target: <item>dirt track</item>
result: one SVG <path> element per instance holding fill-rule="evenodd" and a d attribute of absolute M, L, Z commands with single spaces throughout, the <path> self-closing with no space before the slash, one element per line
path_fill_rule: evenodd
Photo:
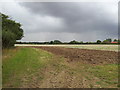
<path fill-rule="evenodd" d="M 118 53 L 113 51 L 108 51 L 94 50 L 80 49 L 74 48 L 70 48 L 56 47 L 34 47 L 36 48 L 40 48 L 47 51 L 57 55 L 60 55 L 68 59 L 68 62 L 77 61 L 85 63 L 94 64 L 114 64 L 118 62 Z"/>

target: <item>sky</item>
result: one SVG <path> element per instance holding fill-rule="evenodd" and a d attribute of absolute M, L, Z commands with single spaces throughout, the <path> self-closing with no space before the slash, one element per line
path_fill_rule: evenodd
<path fill-rule="evenodd" d="M 12 1 L 14 2 L 4 2 L 0 3 L 0 12 L 1 12 L 10 16 L 10 18 L 16 21 L 21 23 L 24 31 L 24 36 L 21 41 L 45 41 L 58 40 L 67 42 L 72 40 L 83 41 L 87 42 L 99 40 L 103 40 L 107 38 L 111 38 L 113 39 L 118 38 L 118 3 L 116 2 L 18 2 Z"/>

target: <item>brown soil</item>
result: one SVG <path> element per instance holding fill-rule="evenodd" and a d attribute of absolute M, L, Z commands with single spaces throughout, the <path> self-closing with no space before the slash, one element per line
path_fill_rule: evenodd
<path fill-rule="evenodd" d="M 65 58 L 67 58 L 68 62 L 78 61 L 83 63 L 96 64 L 94 65 L 99 64 L 117 64 L 118 62 L 118 52 L 110 51 L 94 50 L 83 49 L 71 48 L 55 47 L 34 47 L 36 48 L 40 48 L 49 52 L 54 53 L 52 54 L 63 56 Z"/>
<path fill-rule="evenodd" d="M 37 71 L 35 71 L 37 72 L 32 74 L 34 75 L 24 75 L 26 76 L 22 79 L 23 83 L 21 87 L 26 88 L 26 87 L 33 88 L 90 88 L 92 87 L 97 88 L 101 88 L 101 85 L 97 84 L 96 83 L 96 82 L 100 82 L 100 79 L 96 77 L 90 73 L 85 71 L 84 67 L 85 66 L 80 63 L 75 63 L 77 62 L 70 63 L 66 61 L 67 59 L 66 60 L 65 58 L 63 62 L 60 62 L 60 58 L 62 58 L 58 56 L 54 56 L 53 61 L 55 60 L 55 62 L 54 62 L 49 65 L 46 65 L 48 66 Z M 41 77 L 42 79 L 39 78 Z"/>
<path fill-rule="evenodd" d="M 46 88 L 93 88 L 110 87 L 108 88 L 115 87 L 115 86 L 110 85 L 104 82 L 98 77 L 94 76 L 95 75 L 88 71 L 87 70 L 86 66 L 83 65 L 90 65 L 90 67 L 92 63 L 92 65 L 107 64 L 113 64 L 117 63 L 117 58 L 118 54 L 117 52 L 109 51 L 92 50 L 82 49 L 72 48 L 54 47 L 33 47 L 35 48 L 39 48 L 45 50 L 54 54 L 55 54 L 55 56 L 54 58 L 56 62 L 53 63 L 53 65 L 47 66 L 46 69 L 43 69 L 44 75 L 43 74 L 44 78 L 42 81 L 38 82 L 36 86 L 33 85 L 33 87 Z M 63 62 L 60 62 L 61 55 L 64 59 Z M 102 82 L 102 84 L 101 85 L 96 83 L 97 82 Z M 33 81 L 37 81 L 38 80 L 35 80 Z M 105 86 L 108 85 L 110 86 Z M 58 67 L 59 65 L 59 69 Z M 31 84 L 30 86 L 32 86 Z"/>

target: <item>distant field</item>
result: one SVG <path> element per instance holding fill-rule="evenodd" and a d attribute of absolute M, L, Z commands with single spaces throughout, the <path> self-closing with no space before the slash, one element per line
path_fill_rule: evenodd
<path fill-rule="evenodd" d="M 98 50 L 102 50 L 113 51 L 117 51 L 118 53 L 118 45 L 77 45 L 73 46 L 67 46 L 65 47 L 73 48 L 86 49 L 91 49 Z"/>
<path fill-rule="evenodd" d="M 88 49 L 101 50 L 114 51 L 118 51 L 118 45 L 95 45 L 97 44 L 93 45 L 42 45 L 28 44 L 17 44 L 14 46 L 55 46 L 62 47 L 75 48 L 84 49 Z"/>

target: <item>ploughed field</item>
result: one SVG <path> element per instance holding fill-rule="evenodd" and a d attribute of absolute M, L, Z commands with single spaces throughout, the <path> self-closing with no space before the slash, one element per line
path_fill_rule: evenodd
<path fill-rule="evenodd" d="M 62 55 L 63 57 L 68 59 L 67 61 L 69 62 L 76 61 L 84 63 L 93 64 L 117 64 L 118 60 L 117 62 L 118 58 L 118 53 L 113 51 L 109 51 L 95 50 L 82 49 L 74 48 L 70 48 L 56 47 L 34 47 L 36 48 L 40 48 L 47 51 L 57 55 Z"/>
<path fill-rule="evenodd" d="M 2 75 L 3 79 L 3 87 L 10 87 L 35 88 L 115 88 L 119 87 L 118 82 L 118 52 L 114 51 L 108 51 L 85 49 L 72 48 L 48 46 L 31 46 L 27 47 L 17 47 L 13 49 L 9 49 L 3 50 L 3 71 Z"/>

